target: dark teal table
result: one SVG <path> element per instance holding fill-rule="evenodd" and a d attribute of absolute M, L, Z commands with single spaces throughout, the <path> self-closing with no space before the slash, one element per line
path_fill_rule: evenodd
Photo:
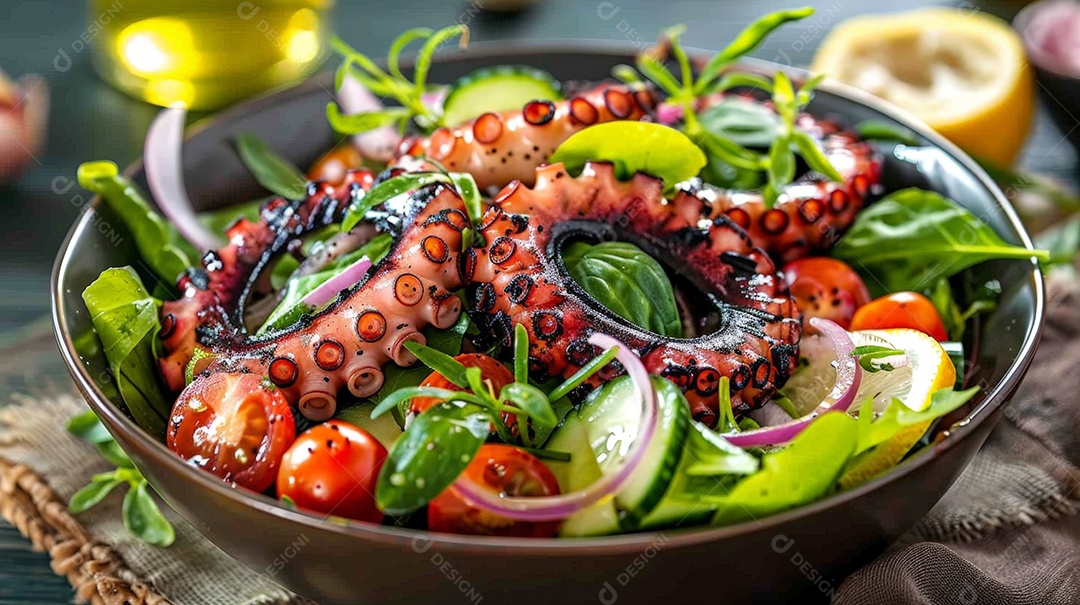
<path fill-rule="evenodd" d="M 81 161 L 106 158 L 123 165 L 141 156 L 144 133 L 158 109 L 116 92 L 96 78 L 86 52 L 70 54 L 71 45 L 85 30 L 87 19 L 85 0 L 50 1 L 0 2 L 0 67 L 9 74 L 39 73 L 47 79 L 52 96 L 47 147 L 32 170 L 16 185 L 0 189 L 0 247 L 0 386 L 5 392 L 67 379 L 40 320 L 48 313 L 48 277 L 54 254 L 86 196 L 78 188 L 64 189 Z M 533 8 L 514 16 L 486 14 L 462 0 L 412 0 L 357 2 L 342 0 L 336 10 L 334 30 L 360 50 L 378 56 L 400 30 L 421 25 L 436 27 L 466 21 L 473 30 L 473 40 L 570 39 L 590 38 L 642 44 L 654 41 L 660 29 L 679 22 L 690 26 L 683 40 L 689 45 L 712 50 L 724 45 L 741 27 L 763 12 L 802 4 L 798 2 L 707 0 L 540 0 Z M 0 522 L 0 605 L 31 603 L 41 605 L 69 603 L 73 595 L 65 580 L 51 575 L 46 555 L 32 553 L 16 531 Z M 840 19 L 857 13 L 894 11 L 922 5 L 959 3 L 903 0 L 874 0 L 860 2 L 822 1 L 804 2 L 818 7 L 818 13 L 802 24 L 791 25 L 777 32 L 755 55 L 761 58 L 807 64 L 824 34 Z M 1024 157 L 1024 166 L 1073 181 L 1075 154 L 1042 114 Z M 985 9 L 1007 17 L 1017 3 L 1003 3 Z M 59 49 L 68 49 L 72 64 L 56 60 Z"/>

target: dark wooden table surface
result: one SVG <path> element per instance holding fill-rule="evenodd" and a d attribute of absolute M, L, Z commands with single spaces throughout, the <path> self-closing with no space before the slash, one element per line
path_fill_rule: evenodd
<path fill-rule="evenodd" d="M 94 74 L 87 51 L 72 53 L 73 44 L 86 30 L 89 18 L 86 0 L 0 2 L 0 67 L 9 74 L 40 73 L 48 81 L 52 97 L 46 149 L 38 155 L 34 168 L 14 185 L 0 186 L 0 250 L 0 387 L 9 392 L 68 380 L 47 334 L 49 272 L 59 244 L 78 213 L 86 193 L 61 186 L 74 178 L 79 162 L 107 158 L 124 165 L 141 156 L 144 132 L 158 109 L 132 99 L 102 83 Z M 793 1 L 671 0 L 541 0 L 529 10 L 512 16 L 485 14 L 464 0 L 411 0 L 356 2 L 342 0 L 335 9 L 334 30 L 359 49 L 377 56 L 398 32 L 417 25 L 438 26 L 465 21 L 472 27 L 474 40 L 599 39 L 641 44 L 655 39 L 660 29 L 679 22 L 690 25 L 683 41 L 692 46 L 713 50 L 724 45 L 743 25 L 764 12 L 801 4 Z M 916 0 L 826 0 L 804 2 L 816 6 L 819 12 L 805 22 L 781 29 L 755 55 L 805 66 L 821 39 L 839 20 L 855 14 L 894 11 L 922 5 L 972 5 L 967 2 L 923 2 Z M 73 596 L 65 581 L 51 574 L 46 556 L 32 552 L 13 529 L 0 522 L 0 605 L 31 603 L 45 605 L 68 603 Z M 1042 110 L 1021 162 L 1024 167 L 1072 182 L 1076 179 L 1074 152 Z M 980 4 L 979 8 L 1009 19 L 1022 2 L 1000 2 Z M 71 64 L 55 60 L 62 48 L 70 54 Z"/>

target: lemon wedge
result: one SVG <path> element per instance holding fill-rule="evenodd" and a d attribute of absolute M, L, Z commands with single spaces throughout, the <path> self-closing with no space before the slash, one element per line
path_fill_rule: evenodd
<path fill-rule="evenodd" d="M 1034 79 L 1018 35 L 1007 23 L 985 13 L 958 9 L 932 8 L 899 13 L 851 18 L 839 24 L 826 38 L 814 58 L 811 70 L 867 91 L 908 111 L 972 155 L 1002 167 L 1012 166 L 1031 128 L 1034 111 Z"/>
<path fill-rule="evenodd" d="M 884 368 L 885 364 L 892 368 L 873 372 L 864 371 L 859 389 L 854 400 L 857 407 L 872 396 L 875 412 L 883 412 L 894 397 L 914 411 L 923 411 L 930 406 L 933 393 L 941 389 L 953 387 L 956 379 L 956 368 L 947 353 L 935 339 L 921 331 L 903 328 L 899 329 L 869 330 L 851 332 L 851 338 L 856 347 L 877 346 L 904 351 L 902 354 L 875 360 L 874 365 Z M 909 426 L 893 438 L 862 455 L 840 478 L 840 486 L 846 489 L 862 483 L 897 464 L 928 429 L 932 421 Z"/>

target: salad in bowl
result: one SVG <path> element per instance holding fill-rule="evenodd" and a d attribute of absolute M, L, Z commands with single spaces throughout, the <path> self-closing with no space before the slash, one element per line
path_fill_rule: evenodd
<path fill-rule="evenodd" d="M 879 476 L 943 435 L 935 426 L 977 395 L 964 381 L 964 330 L 997 304 L 1000 283 L 972 278 L 968 268 L 990 260 L 1047 261 L 1050 254 L 1005 242 L 984 220 L 939 193 L 917 188 L 889 188 L 879 141 L 907 142 L 914 134 L 877 122 L 852 123 L 808 110 L 821 79 L 739 67 L 771 30 L 811 14 L 802 9 L 765 15 L 710 59 L 692 62 L 672 27 L 632 65 L 616 65 L 605 82 L 562 81 L 536 68 L 514 65 L 483 68 L 446 85 L 429 84 L 433 54 L 446 43 L 468 40 L 465 26 L 407 30 L 393 43 L 384 66 L 336 40 L 343 59 L 325 117 L 345 139 L 303 172 L 251 134 L 236 139 L 237 153 L 272 196 L 203 215 L 191 210 L 180 174 L 184 111 L 166 109 L 149 132 L 144 170 L 159 213 L 110 161 L 83 164 L 79 183 L 100 195 L 132 232 L 142 262 L 107 270 L 82 293 L 128 415 L 187 463 L 238 488 L 272 496 L 281 506 L 347 523 L 387 524 L 454 534 L 540 538 L 574 538 L 737 523 L 806 505 Z M 413 70 L 403 70 L 398 56 L 412 44 L 420 46 Z"/>

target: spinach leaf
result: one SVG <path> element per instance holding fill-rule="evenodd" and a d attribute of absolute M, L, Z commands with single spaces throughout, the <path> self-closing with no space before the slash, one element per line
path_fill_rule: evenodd
<path fill-rule="evenodd" d="M 307 179 L 296 166 L 276 153 L 262 140 L 252 133 L 243 133 L 236 138 L 237 150 L 243 162 L 259 184 L 270 192 L 287 199 L 294 200 L 304 199 L 307 191 Z"/>
<path fill-rule="evenodd" d="M 156 357 L 153 350 L 154 342 L 160 329 L 158 318 L 159 301 L 151 297 L 131 267 L 106 269 L 82 294 L 84 300 L 125 404 L 135 421 L 145 430 L 159 438 L 164 438 L 165 421 L 171 410 L 171 403 L 164 395 L 158 382 Z"/>
<path fill-rule="evenodd" d="M 870 290 L 876 296 L 899 291 L 920 291 L 975 264 L 992 259 L 1036 259 L 1043 263 L 1049 260 L 1051 254 L 1045 250 L 1032 250 L 1006 243 L 984 222 L 969 211 L 936 193 L 911 187 L 893 194 L 860 212 L 850 230 L 838 241 L 832 255 L 845 261 L 863 275 Z"/>
<path fill-rule="evenodd" d="M 308 294 L 349 266 L 366 256 L 375 264 L 382 260 L 388 252 L 393 242 L 392 236 L 386 232 L 378 235 L 367 243 L 355 250 L 341 256 L 321 271 L 298 278 L 291 279 L 286 283 L 285 292 L 280 302 L 256 333 L 261 334 L 290 326 L 305 314 L 315 311 L 302 302 Z"/>
<path fill-rule="evenodd" d="M 608 161 L 614 164 L 617 178 L 627 179 L 640 172 L 662 179 L 668 188 L 697 175 L 706 164 L 705 154 L 689 137 L 675 129 L 655 123 L 626 121 L 617 121 L 595 125 L 577 132 L 559 146 L 550 159 L 550 163 L 563 162 L 569 171 L 576 174 L 580 172 L 587 161 Z"/>
<path fill-rule="evenodd" d="M 562 256 L 568 272 L 588 294 L 609 309 L 637 326 L 665 336 L 682 337 L 682 325 L 675 299 L 673 287 L 664 269 L 657 261 L 633 244 L 622 242 L 605 242 L 594 245 L 575 241 L 565 249 Z"/>
<path fill-rule="evenodd" d="M 761 462 L 761 470 L 740 482 L 727 494 L 703 498 L 703 502 L 715 499 L 719 507 L 713 523 L 726 524 L 759 518 L 823 498 L 832 492 L 847 460 L 855 450 L 858 436 L 857 421 L 844 413 L 826 413 L 813 422 L 782 450 L 765 454 Z"/>
<path fill-rule="evenodd" d="M 164 547 L 170 546 L 175 541 L 175 532 L 173 527 L 161 512 L 149 491 L 149 484 L 143 480 L 130 488 L 124 499 L 122 509 L 123 521 L 126 529 L 141 540 L 152 545 Z"/>
<path fill-rule="evenodd" d="M 375 495 L 381 509 L 392 515 L 408 514 L 422 507 L 457 479 L 472 460 L 490 433 L 491 417 L 490 411 L 471 404 L 443 402 L 436 405 L 417 416 L 391 449 L 378 477 Z"/>
<path fill-rule="evenodd" d="M 120 218 L 131 233 L 141 258 L 158 277 L 171 287 L 185 270 L 193 265 L 191 258 L 199 258 L 199 253 L 167 222 L 153 209 L 142 193 L 130 180 L 120 175 L 116 164 L 107 160 L 83 163 L 78 169 L 77 178 L 82 187 L 102 196 L 109 206 Z"/>

